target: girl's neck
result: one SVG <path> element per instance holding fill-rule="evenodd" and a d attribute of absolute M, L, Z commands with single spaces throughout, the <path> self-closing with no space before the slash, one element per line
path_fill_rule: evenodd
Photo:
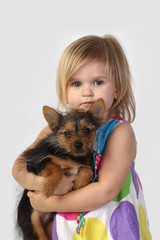
<path fill-rule="evenodd" d="M 113 112 L 105 112 L 103 117 L 103 121 L 104 123 L 111 120 L 115 115 L 115 113 Z"/>

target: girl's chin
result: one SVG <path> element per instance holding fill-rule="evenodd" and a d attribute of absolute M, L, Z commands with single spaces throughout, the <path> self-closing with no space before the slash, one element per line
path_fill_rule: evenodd
<path fill-rule="evenodd" d="M 91 105 L 89 105 L 85 106 L 87 105 L 84 106 L 78 109 L 82 110 L 87 111 L 88 111 Z"/>
<path fill-rule="evenodd" d="M 73 106 L 74 107 L 71 106 L 72 109 L 79 110 L 88 111 L 91 106 L 93 103 L 84 103 L 86 104 L 81 104 L 78 106 L 77 107 Z"/>
<path fill-rule="evenodd" d="M 89 109 L 93 103 L 84 103 L 86 104 L 81 104 L 80 107 L 80 109 L 82 109 L 86 111 L 89 110 Z"/>

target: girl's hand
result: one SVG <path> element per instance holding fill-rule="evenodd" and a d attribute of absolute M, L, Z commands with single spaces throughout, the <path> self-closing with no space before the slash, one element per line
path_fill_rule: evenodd
<path fill-rule="evenodd" d="M 28 191 L 28 194 L 27 194 L 30 200 L 31 206 L 36 210 L 42 212 L 52 212 L 53 210 L 53 204 L 54 198 L 57 196 L 52 196 L 48 198 L 44 196 L 44 194 L 40 191 Z M 72 191 L 73 186 L 75 178 L 75 176 L 63 176 L 63 177 L 60 182 L 59 182 L 54 194 L 57 195 L 62 195 L 71 191 Z"/>
<path fill-rule="evenodd" d="M 75 180 L 75 176 L 71 175 L 72 176 L 66 176 L 64 175 L 58 184 L 56 189 L 55 190 L 54 194 L 58 195 L 62 195 L 71 191 L 72 191 L 74 182 Z"/>
<path fill-rule="evenodd" d="M 30 203 L 32 207 L 36 210 L 40 212 L 52 212 L 48 203 L 49 198 L 47 198 L 41 193 L 43 192 L 33 191 L 28 191 L 28 193 L 27 194 L 30 200 Z"/>

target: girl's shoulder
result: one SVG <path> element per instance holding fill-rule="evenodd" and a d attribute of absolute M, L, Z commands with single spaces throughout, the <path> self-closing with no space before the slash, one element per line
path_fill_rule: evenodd
<path fill-rule="evenodd" d="M 120 125 L 122 129 L 123 128 L 128 128 L 128 127 L 133 130 L 132 126 L 131 125 L 131 124 L 121 117 L 117 115 L 116 115 L 112 117 L 113 118 L 103 124 L 99 129 L 98 131 L 100 131 L 101 133 L 101 131 L 106 133 L 107 135 L 108 131 L 110 134 L 115 128 L 116 127 Z M 119 124 L 122 123 L 124 124 Z"/>
<path fill-rule="evenodd" d="M 53 131 L 49 128 L 48 124 L 47 126 L 43 128 L 41 132 L 39 134 L 37 138 L 37 140 L 40 140 L 44 138 L 52 132 Z"/>
<path fill-rule="evenodd" d="M 114 129 L 118 131 L 117 132 L 121 133 L 122 134 L 127 134 L 127 135 L 135 138 L 134 130 L 131 124 L 121 117 L 117 115 L 112 118 L 112 120 L 117 122 L 117 128 Z"/>

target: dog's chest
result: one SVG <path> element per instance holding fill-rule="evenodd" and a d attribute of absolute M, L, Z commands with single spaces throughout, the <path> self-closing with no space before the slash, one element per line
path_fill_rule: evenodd
<path fill-rule="evenodd" d="M 76 166 L 78 167 L 75 167 L 70 170 L 70 174 L 73 175 L 77 176 L 78 172 L 80 168 L 80 166 Z"/>

